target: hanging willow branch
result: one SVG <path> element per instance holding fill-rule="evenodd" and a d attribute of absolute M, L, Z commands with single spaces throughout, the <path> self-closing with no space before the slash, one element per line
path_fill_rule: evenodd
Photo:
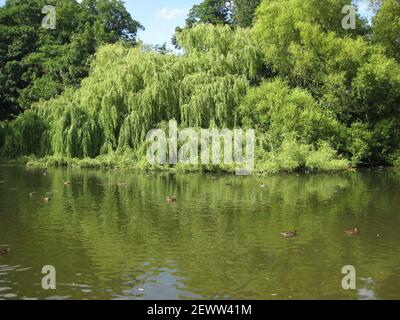
<path fill-rule="evenodd" d="M 178 40 L 186 53 L 182 56 L 143 52 L 139 48 L 129 49 L 119 44 L 104 46 L 97 53 L 89 76 L 76 91 L 68 90 L 58 98 L 40 103 L 31 110 L 26 112 L 13 122 L 10 129 L 5 129 L 4 123 L 0 127 L 0 148 L 13 151 L 14 156 L 30 154 L 43 155 L 56 155 L 73 158 L 95 157 L 115 152 L 143 152 L 143 141 L 148 131 L 171 119 L 176 119 L 180 126 L 206 128 L 211 126 L 230 127 L 235 126 L 235 114 L 241 100 L 246 93 L 250 82 L 255 80 L 262 65 L 262 54 L 248 30 L 232 30 L 228 27 L 217 27 L 205 25 L 199 25 L 181 33 Z"/>

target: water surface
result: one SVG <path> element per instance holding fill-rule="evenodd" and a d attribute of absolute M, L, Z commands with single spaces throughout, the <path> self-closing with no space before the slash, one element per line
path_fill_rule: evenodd
<path fill-rule="evenodd" d="M 284 175 L 268 177 L 239 177 L 190 174 L 150 174 L 72 169 L 48 169 L 48 176 L 43 176 L 43 170 L 4 165 L 0 167 L 0 244 L 10 247 L 10 255 L 0 257 L 0 299 L 337 299 L 400 299 L 400 173 L 393 170 L 365 170 L 357 172 L 330 174 Z M 57 272 L 57 290 L 42 290 L 42 268 L 46 265 L 53 265 Z M 341 269 L 344 265 L 352 265 L 356 268 L 357 290 L 343 290 Z M 290 239 L 281 238 L 280 231 L 297 228 L 298 237 Z M 343 231 L 356 226 L 361 232 L 355 236 L 348 236 Z M 169 204 L 164 202 L 167 195 L 175 196 L 179 201 Z M 47 204 L 43 199 L 46 192 L 52 199 Z M 31 198 L 30 192 L 37 192 Z"/>

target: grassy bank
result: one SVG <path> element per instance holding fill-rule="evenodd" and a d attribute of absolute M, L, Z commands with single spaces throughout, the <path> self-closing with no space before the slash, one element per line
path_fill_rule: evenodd
<path fill-rule="evenodd" d="M 173 172 L 196 172 L 226 174 L 235 174 L 236 165 L 190 165 L 186 164 L 168 165 L 151 165 L 146 160 L 138 161 L 125 155 L 118 155 L 114 154 L 92 158 L 85 158 L 81 159 L 75 158 L 69 158 L 54 156 L 50 156 L 39 158 L 32 156 L 27 156 L 14 159 L 0 159 L 1 163 L 25 165 L 29 167 L 47 168 L 54 167 L 87 168 L 87 169 L 122 170 L 146 172 L 146 171 Z M 291 157 L 284 158 L 282 154 L 272 155 L 270 159 L 266 161 L 256 161 L 255 168 L 253 173 L 263 175 L 296 172 L 325 172 L 344 171 L 350 169 L 349 163 L 345 160 L 341 159 L 329 159 L 328 155 L 316 152 L 312 152 L 306 156 L 304 153 L 304 146 L 298 150 L 290 149 Z M 303 151 L 303 154 L 299 151 Z"/>

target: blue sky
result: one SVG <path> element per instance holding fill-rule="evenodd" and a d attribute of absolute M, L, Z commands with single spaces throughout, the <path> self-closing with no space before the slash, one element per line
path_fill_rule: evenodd
<path fill-rule="evenodd" d="M 195 4 L 201 3 L 201 0 L 143 0 L 126 0 L 125 3 L 128 10 L 134 19 L 139 21 L 147 30 L 139 32 L 139 38 L 143 40 L 145 43 L 156 44 L 161 44 L 165 42 L 170 45 L 170 41 L 176 26 L 183 26 L 189 9 Z"/>
<path fill-rule="evenodd" d="M 203 0 L 125 0 L 125 2 L 127 9 L 135 20 L 138 20 L 141 24 L 145 26 L 146 30 L 139 33 L 139 38 L 148 44 L 162 44 L 165 42 L 171 47 L 170 41 L 176 26 L 183 26 L 188 10 L 195 4 L 199 4 Z M 361 13 L 365 13 L 366 6 L 361 6 L 360 9 Z M 4 4 L 5 0 L 0 0 L 0 5 Z"/>

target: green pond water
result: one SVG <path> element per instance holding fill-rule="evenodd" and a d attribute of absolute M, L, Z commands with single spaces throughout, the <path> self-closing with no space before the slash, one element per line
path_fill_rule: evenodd
<path fill-rule="evenodd" d="M 267 177 L 244 177 L 191 174 L 150 174 L 72 169 L 49 169 L 47 177 L 43 175 L 43 170 L 3 165 L 0 169 L 0 247 L 11 249 L 8 255 L 0 256 L 0 299 L 400 299 L 400 172 L 393 169 L 375 169 L 332 174 L 282 175 Z M 43 290 L 41 268 L 50 264 L 56 268 L 56 290 Z M 343 265 L 353 265 L 356 269 L 356 290 L 342 289 Z M 283 239 L 280 232 L 297 228 L 298 237 Z M 358 226 L 359 235 L 349 236 L 343 231 Z M 166 203 L 165 198 L 170 195 L 177 197 L 176 203 Z M 49 193 L 51 199 L 47 204 L 44 200 L 44 193 Z M 31 197 L 29 192 L 38 192 Z"/>

